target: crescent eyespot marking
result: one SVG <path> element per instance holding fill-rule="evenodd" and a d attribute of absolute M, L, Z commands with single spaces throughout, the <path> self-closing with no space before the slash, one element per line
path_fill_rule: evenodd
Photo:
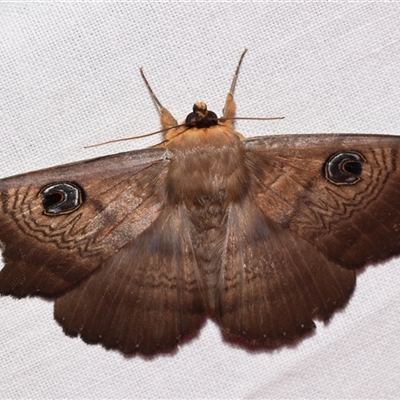
<path fill-rule="evenodd" d="M 44 210 L 43 213 L 50 216 L 56 216 L 71 213 L 79 208 L 83 202 L 83 189 L 78 184 L 69 182 L 60 182 L 58 183 L 54 183 L 46 186 L 40 190 L 39 195 L 43 196 L 43 206 Z"/>
<path fill-rule="evenodd" d="M 362 163 L 366 161 L 365 157 L 361 153 L 354 151 L 345 151 L 332 154 L 325 163 L 324 168 L 324 174 L 327 180 L 336 185 L 352 185 L 358 183 L 361 179 L 362 167 Z"/>

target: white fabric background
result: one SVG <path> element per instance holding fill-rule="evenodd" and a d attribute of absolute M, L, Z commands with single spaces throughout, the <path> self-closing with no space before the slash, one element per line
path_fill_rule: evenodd
<path fill-rule="evenodd" d="M 206 100 L 210 109 L 220 112 L 239 56 L 245 46 L 250 50 L 244 62 L 236 93 L 239 116 L 286 116 L 283 121 L 263 122 L 241 121 L 236 128 L 247 136 L 281 133 L 307 133 L 336 132 L 400 134 L 400 5 L 393 3 L 234 3 L 64 4 L 0 3 L 0 177 L 146 146 L 157 142 L 157 138 L 118 144 L 87 150 L 84 145 L 155 131 L 159 128 L 158 115 L 137 70 L 143 65 L 156 94 L 180 121 L 185 117 L 195 100 Z M 181 347 L 177 353 L 148 360 L 139 357 L 125 358 L 121 354 L 66 337 L 52 316 L 54 303 L 40 299 L 15 300 L 9 297 L 0 297 L 0 398 L 265 398 L 398 398 L 400 394 L 400 280 L 399 259 L 370 268 L 359 275 L 357 289 L 345 310 L 335 315 L 327 327 L 319 322 L 316 334 L 293 347 L 271 352 L 250 352 L 223 342 L 216 324 L 208 322 L 197 338 Z"/>

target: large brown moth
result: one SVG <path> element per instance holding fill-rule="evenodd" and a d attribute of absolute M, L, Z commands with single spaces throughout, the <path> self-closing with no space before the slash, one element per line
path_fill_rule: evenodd
<path fill-rule="evenodd" d="M 85 342 L 96 343 L 128 353 L 148 354 L 175 348 L 183 340 L 196 334 L 208 315 L 214 318 L 227 335 L 249 344 L 270 347 L 289 342 L 313 330 L 315 317 L 327 321 L 334 311 L 346 304 L 355 287 L 355 269 L 387 259 L 400 253 L 400 138 L 394 136 L 333 134 L 317 135 L 286 135 L 245 139 L 232 129 L 236 106 L 233 93 L 243 53 L 226 100 L 223 115 L 220 119 L 201 102 L 196 103 L 183 124 L 179 124 L 150 91 L 160 110 L 162 127 L 165 132 L 163 145 L 52 168 L 0 180 L 1 203 L 0 232 L 5 265 L 0 273 L 0 294 L 21 297 L 39 295 L 55 299 L 55 317 L 68 335 L 80 335 Z"/>

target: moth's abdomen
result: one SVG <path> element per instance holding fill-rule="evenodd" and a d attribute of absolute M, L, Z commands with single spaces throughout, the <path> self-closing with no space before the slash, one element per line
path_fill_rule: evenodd
<path fill-rule="evenodd" d="M 168 173 L 167 188 L 169 207 L 185 207 L 192 233 L 191 237 L 197 265 L 202 282 L 202 286 L 206 288 L 206 302 L 212 311 L 215 306 L 215 290 L 220 278 L 222 245 L 226 236 L 227 228 L 227 214 L 230 204 L 240 202 L 249 196 L 250 178 L 248 168 L 245 162 L 243 147 L 241 141 L 232 135 L 228 139 L 229 143 L 221 143 L 220 138 L 205 137 L 206 143 L 202 146 L 186 149 L 186 151 L 174 151 Z"/>

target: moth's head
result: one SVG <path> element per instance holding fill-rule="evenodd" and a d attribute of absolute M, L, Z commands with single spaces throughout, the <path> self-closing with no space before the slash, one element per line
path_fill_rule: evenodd
<path fill-rule="evenodd" d="M 161 108 L 161 125 L 165 131 L 164 136 L 164 143 L 160 146 L 167 147 L 170 149 L 175 148 L 186 149 L 190 147 L 195 148 L 204 145 L 205 142 L 213 143 L 215 145 L 217 141 L 221 147 L 227 140 L 230 141 L 233 136 L 243 137 L 232 130 L 232 118 L 218 118 L 214 112 L 207 110 L 207 106 L 203 101 L 199 101 L 194 104 L 192 113 L 188 114 L 185 120 L 182 124 L 178 124 L 175 119 L 167 109 Z M 229 107 L 232 109 L 235 107 Z"/>
<path fill-rule="evenodd" d="M 217 116 L 214 112 L 207 110 L 207 106 L 204 102 L 200 101 L 193 104 L 193 111 L 187 115 L 185 122 L 186 127 L 193 128 L 206 128 L 217 125 L 219 120 Z"/>

